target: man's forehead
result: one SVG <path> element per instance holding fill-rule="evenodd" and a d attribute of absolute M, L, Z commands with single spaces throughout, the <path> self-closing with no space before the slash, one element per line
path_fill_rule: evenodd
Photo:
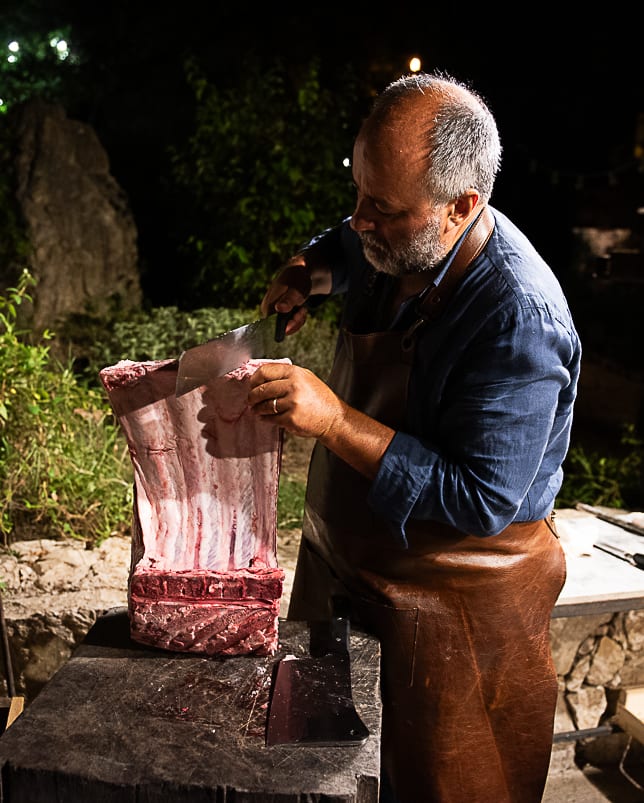
<path fill-rule="evenodd" d="M 359 159 L 368 160 L 374 162 L 386 162 L 392 167 L 400 161 L 407 169 L 412 168 L 416 164 L 426 165 L 428 131 L 416 120 L 410 117 L 407 121 L 401 120 L 379 125 L 364 125 L 356 138 L 354 145 L 354 160 Z"/>

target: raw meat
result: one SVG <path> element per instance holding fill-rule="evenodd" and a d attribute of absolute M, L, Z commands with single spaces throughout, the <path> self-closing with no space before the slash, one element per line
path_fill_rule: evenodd
<path fill-rule="evenodd" d="M 262 360 L 254 360 L 177 399 L 175 392 L 178 363 L 174 360 L 139 362 L 125 360 L 101 370 L 100 377 L 127 440 L 135 475 L 135 493 L 131 567 L 128 589 L 128 605 L 132 638 L 138 642 L 174 651 L 206 653 L 210 655 L 273 654 L 277 648 L 279 608 L 285 572 L 278 567 L 276 532 L 277 501 L 283 430 L 249 412 L 246 403 L 250 377 Z"/>

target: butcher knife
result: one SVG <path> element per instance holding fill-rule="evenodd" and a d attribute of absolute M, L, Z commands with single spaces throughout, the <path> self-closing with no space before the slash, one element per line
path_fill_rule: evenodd
<path fill-rule="evenodd" d="M 632 553 L 615 545 L 604 542 L 598 541 L 594 544 L 594 547 L 627 562 L 636 567 L 644 570 L 644 554 L 640 553 Z"/>
<path fill-rule="evenodd" d="M 286 325 L 294 311 L 287 313 L 277 313 L 224 333 L 204 343 L 183 351 L 179 358 L 175 395 L 179 397 L 207 383 L 212 379 L 232 371 L 251 359 L 269 358 L 279 356 L 276 347 L 284 339 Z"/>
<path fill-rule="evenodd" d="M 341 746 L 363 744 L 370 733 L 355 709 L 352 696 L 349 645 L 349 618 L 335 611 L 329 622 L 314 622 L 311 626 L 311 652 L 317 654 L 306 658 L 287 656 L 279 661 L 273 683 L 267 723 L 266 746 L 286 744 L 309 746 Z"/>
<path fill-rule="evenodd" d="M 579 502 L 575 506 L 577 510 L 585 511 L 594 515 L 598 518 L 640 536 L 644 536 L 644 528 L 627 520 L 624 517 L 608 513 L 596 507 Z"/>

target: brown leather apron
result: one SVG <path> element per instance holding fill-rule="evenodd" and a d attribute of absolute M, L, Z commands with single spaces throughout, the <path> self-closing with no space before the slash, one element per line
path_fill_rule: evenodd
<path fill-rule="evenodd" d="M 366 502 L 370 482 L 318 443 L 311 458 L 302 538 L 288 616 L 292 619 L 309 620 L 328 617 L 330 595 L 338 591 L 350 595 L 353 623 L 380 638 L 382 654 L 382 767 L 398 803 L 537 803 L 541 800 L 550 758 L 557 681 L 551 655 L 549 632 L 550 615 L 566 576 L 563 552 L 548 521 L 512 524 L 497 536 L 483 538 L 463 533 L 438 522 L 411 520 L 407 523 L 408 550 L 397 542 L 383 520 L 374 515 Z M 329 383 L 346 402 L 394 428 L 403 426 L 413 347 L 404 333 L 388 331 L 359 336 L 344 331 Z"/>

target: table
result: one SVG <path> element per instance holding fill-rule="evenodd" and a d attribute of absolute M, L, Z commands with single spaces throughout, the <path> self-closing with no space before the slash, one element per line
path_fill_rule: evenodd
<path fill-rule="evenodd" d="M 271 678 L 275 662 L 287 654 L 308 655 L 309 629 L 305 623 L 279 620 L 279 651 L 272 657 L 243 656 L 222 658 L 168 652 L 140 646 L 130 640 L 126 608 L 118 608 L 99 618 L 70 660 L 59 670 L 21 716 L 0 738 L 0 761 L 3 803 L 206 803 L 298 803 L 304 799 L 323 799 L 329 803 L 377 803 L 379 791 L 381 706 L 379 692 L 380 653 L 378 640 L 355 630 L 351 633 L 351 667 L 354 704 L 371 735 L 363 744 L 335 747 L 292 745 L 265 746 L 265 733 Z"/>
<path fill-rule="evenodd" d="M 596 540 L 606 541 L 632 552 L 644 552 L 644 537 L 634 534 L 585 512 L 568 509 L 556 512 L 556 525 L 566 557 L 567 565 L 567 579 L 553 611 L 553 618 L 591 614 L 644 609 L 644 571 L 593 547 Z"/>

